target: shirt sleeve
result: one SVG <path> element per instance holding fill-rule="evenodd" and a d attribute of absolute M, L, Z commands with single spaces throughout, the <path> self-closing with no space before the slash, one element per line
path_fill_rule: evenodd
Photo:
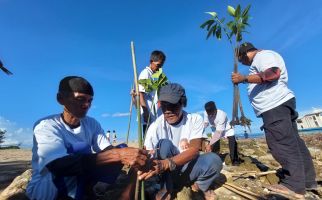
<path fill-rule="evenodd" d="M 103 150 L 107 147 L 111 145 L 111 144 L 106 135 L 105 133 L 104 135 L 104 130 L 102 129 L 100 125 L 97 121 L 93 119 L 93 123 L 95 128 L 93 131 L 94 137 L 93 135 L 92 146 L 94 152 L 99 152 Z"/>
<path fill-rule="evenodd" d="M 215 121 L 216 121 L 215 125 L 216 123 L 216 131 L 225 131 L 226 127 L 227 120 L 228 120 L 227 116 L 225 112 L 219 112 L 218 110 L 217 115 Z"/>
<path fill-rule="evenodd" d="M 204 126 L 202 117 L 198 114 L 194 114 L 192 115 L 191 124 L 192 122 L 191 130 L 190 134 L 189 141 L 193 139 L 205 138 L 204 137 L 203 132 Z"/>
<path fill-rule="evenodd" d="M 157 127 L 155 122 L 153 122 L 149 127 L 145 137 L 144 145 L 146 149 L 147 150 L 151 150 L 155 149 L 156 143 L 157 145 L 158 139 L 156 133 L 156 127 Z"/>
<path fill-rule="evenodd" d="M 270 52 L 268 52 L 266 53 L 261 55 L 261 57 L 259 61 L 259 66 L 258 64 L 259 69 L 258 69 L 260 73 L 263 72 L 268 69 L 274 67 L 279 67 L 277 61 L 277 60 L 274 54 Z"/>
<path fill-rule="evenodd" d="M 63 139 L 57 129 L 43 121 L 34 127 L 34 139 L 37 146 L 37 152 L 36 152 L 39 158 L 38 160 L 39 170 L 41 172 L 47 164 L 54 160 L 65 156 L 68 155 Z"/>

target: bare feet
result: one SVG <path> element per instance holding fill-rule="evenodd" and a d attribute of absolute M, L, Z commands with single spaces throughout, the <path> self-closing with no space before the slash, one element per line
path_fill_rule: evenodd
<path fill-rule="evenodd" d="M 214 200 L 218 199 L 216 197 L 216 195 L 214 191 L 210 189 L 211 190 L 204 191 L 206 192 L 202 191 L 204 195 L 205 200 Z M 200 190 L 200 189 L 197 183 L 194 183 L 191 187 L 192 191 L 197 192 L 201 191 Z"/>

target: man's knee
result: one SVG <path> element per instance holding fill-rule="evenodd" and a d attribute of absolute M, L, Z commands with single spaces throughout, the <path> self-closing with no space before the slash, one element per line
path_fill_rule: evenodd
<path fill-rule="evenodd" d="M 172 157 L 180 153 L 177 148 L 173 145 L 172 141 L 168 139 L 162 139 L 158 142 L 157 147 L 157 158 L 161 159 L 165 159 L 169 157 Z"/>
<path fill-rule="evenodd" d="M 211 153 L 207 153 L 200 156 L 199 159 L 202 159 L 200 168 L 201 167 L 206 168 L 206 171 L 217 172 L 219 174 L 220 171 L 222 170 L 223 166 L 221 158 L 217 155 L 217 154 L 209 152 Z"/>

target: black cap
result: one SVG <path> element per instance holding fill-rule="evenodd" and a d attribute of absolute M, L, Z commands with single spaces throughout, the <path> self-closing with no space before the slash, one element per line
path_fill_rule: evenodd
<path fill-rule="evenodd" d="M 159 93 L 159 101 L 165 101 L 174 104 L 178 103 L 182 97 L 185 97 L 185 90 L 180 84 L 174 83 L 170 83 L 160 88 Z"/>
<path fill-rule="evenodd" d="M 59 88 L 59 92 L 78 92 L 94 96 L 93 88 L 92 87 L 90 83 L 85 79 L 81 77 L 75 76 L 67 76 L 60 81 Z"/>
<path fill-rule="evenodd" d="M 244 42 L 246 43 L 241 44 L 239 48 L 239 56 L 245 54 L 250 50 L 255 50 L 257 49 L 253 46 L 254 45 L 248 42 Z"/>

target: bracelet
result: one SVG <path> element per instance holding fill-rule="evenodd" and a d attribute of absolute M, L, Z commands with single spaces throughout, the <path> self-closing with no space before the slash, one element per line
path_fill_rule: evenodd
<path fill-rule="evenodd" d="M 248 76 L 244 76 L 244 80 L 241 82 L 245 84 L 246 83 L 248 83 Z"/>

